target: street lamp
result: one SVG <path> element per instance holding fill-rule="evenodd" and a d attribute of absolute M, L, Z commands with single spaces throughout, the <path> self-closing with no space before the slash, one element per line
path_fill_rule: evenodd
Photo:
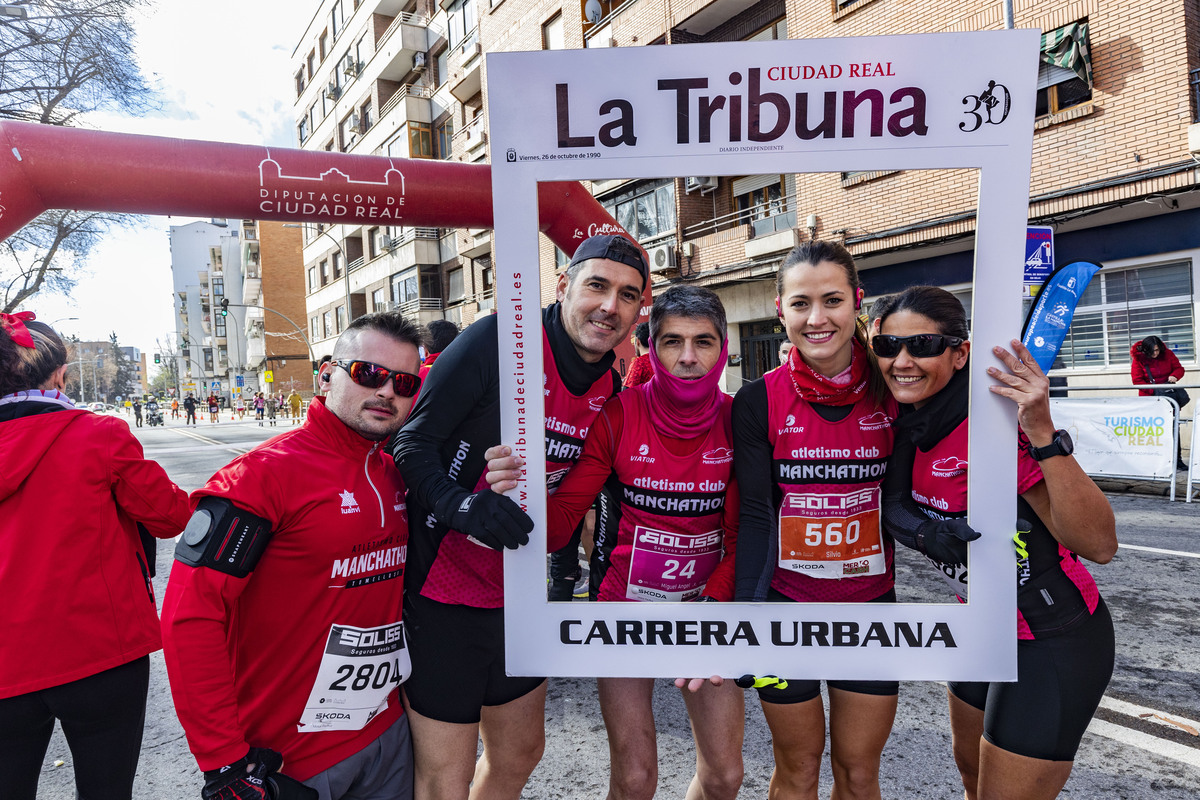
<path fill-rule="evenodd" d="M 351 298 L 350 267 L 350 263 L 340 242 L 326 230 L 318 229 L 318 235 L 327 237 L 335 246 L 342 259 L 343 265 L 345 298 L 346 320 L 346 324 L 352 321 Z M 288 228 L 296 228 L 303 229 L 304 225 L 297 223 L 283 223 L 281 227 Z"/>

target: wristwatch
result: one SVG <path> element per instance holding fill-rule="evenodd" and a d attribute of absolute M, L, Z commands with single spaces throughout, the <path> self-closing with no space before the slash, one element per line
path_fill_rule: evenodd
<path fill-rule="evenodd" d="M 1043 447 L 1030 447 L 1030 455 L 1036 461 L 1041 461 L 1054 456 L 1067 456 L 1072 454 L 1074 449 L 1073 441 L 1068 432 L 1062 429 L 1057 429 L 1051 443 Z"/>

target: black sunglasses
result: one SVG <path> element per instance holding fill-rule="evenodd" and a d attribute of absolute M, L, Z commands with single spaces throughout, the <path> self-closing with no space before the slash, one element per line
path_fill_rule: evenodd
<path fill-rule="evenodd" d="M 421 381 L 419 375 L 398 371 L 393 371 L 379 365 L 369 362 L 357 360 L 350 361 L 338 360 L 335 364 L 345 370 L 356 384 L 369 388 L 375 389 L 384 385 L 390 378 L 393 382 L 393 390 L 396 395 L 402 397 L 413 397 L 418 393 Z"/>
<path fill-rule="evenodd" d="M 883 358 L 894 358 L 898 356 L 902 348 L 906 348 L 910 356 L 916 358 L 927 358 L 941 355 L 949 347 L 957 347 L 965 342 L 962 338 L 937 334 L 918 334 L 905 337 L 899 337 L 892 335 L 877 335 L 872 338 L 871 346 L 876 355 Z"/>

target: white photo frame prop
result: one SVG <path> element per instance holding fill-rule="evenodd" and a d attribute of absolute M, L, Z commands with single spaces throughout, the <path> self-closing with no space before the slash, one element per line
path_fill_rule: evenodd
<path fill-rule="evenodd" d="M 1016 454 L 1015 405 L 987 391 L 991 344 L 1007 345 L 1020 331 L 1022 269 L 1027 217 L 1039 34 L 1038 30 L 487 54 L 499 318 L 502 436 L 528 462 L 525 478 L 514 494 L 537 524 L 528 547 L 504 553 L 506 665 L 512 675 L 635 677 L 775 675 L 788 678 L 1014 680 L 1016 676 L 1016 617 L 1013 543 Z M 631 603 L 551 603 L 546 600 L 545 515 L 537 185 L 539 181 L 973 167 L 979 178 L 974 298 L 973 333 L 969 491 L 970 523 L 984 535 L 972 545 L 969 604 Z M 837 123 L 819 130 L 828 92 L 837 106 Z M 807 117 L 797 121 L 797 107 L 807 101 Z"/>

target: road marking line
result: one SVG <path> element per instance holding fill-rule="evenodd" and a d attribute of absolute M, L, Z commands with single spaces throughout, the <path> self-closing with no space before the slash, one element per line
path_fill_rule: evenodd
<path fill-rule="evenodd" d="M 1169 555 L 1185 557 L 1200 558 L 1200 553 L 1196 553 L 1172 550 L 1143 546 L 1120 543 L 1119 550 L 1134 550 Z"/>
<path fill-rule="evenodd" d="M 1126 728 L 1120 725 L 1093 718 L 1089 726 L 1087 732 L 1153 753 L 1160 756 L 1182 762 L 1200 770 L 1200 750 L 1144 733 Z"/>
<path fill-rule="evenodd" d="M 1200 728 L 1200 722 L 1174 714 L 1170 714 L 1117 699 L 1104 696 L 1101 701 L 1100 706 L 1114 712 L 1123 714 L 1141 719 L 1145 719 L 1158 724 L 1187 731 L 1196 736 L 1195 730 Z"/>

